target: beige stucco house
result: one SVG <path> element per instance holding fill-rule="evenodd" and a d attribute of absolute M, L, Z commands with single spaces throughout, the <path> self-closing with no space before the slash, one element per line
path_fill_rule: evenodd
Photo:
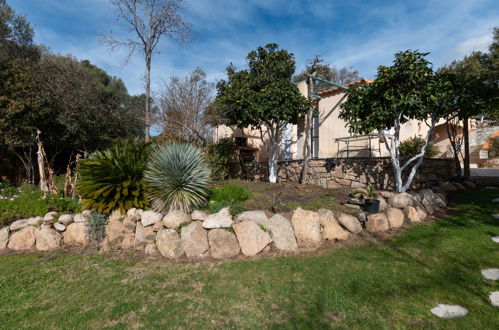
<path fill-rule="evenodd" d="M 305 143 L 310 143 L 312 158 L 324 159 L 329 158 L 358 157 L 389 157 L 389 152 L 384 143 L 378 136 L 365 137 L 355 137 L 349 131 L 348 124 L 343 120 L 339 118 L 340 106 L 347 98 L 346 90 L 339 88 L 334 88 L 317 93 L 321 98 L 317 100 L 318 115 L 312 119 L 312 126 L 306 138 L 304 121 L 297 125 L 288 125 L 283 135 L 280 148 L 279 160 L 302 160 L 306 152 Z M 240 148 L 240 155 L 242 160 L 254 160 L 260 162 L 267 161 L 268 157 L 265 146 L 266 141 L 261 139 L 261 134 L 259 130 L 247 128 L 243 130 L 234 127 L 218 126 L 214 132 L 214 141 L 224 137 L 234 137 Z M 440 157 L 450 158 L 452 155 L 444 120 L 440 120 L 436 127 L 432 141 L 440 151 Z M 400 142 L 415 136 L 426 136 L 429 128 L 423 121 L 411 120 L 402 125 L 400 132 Z M 478 163 L 481 144 L 477 142 L 477 146 L 472 146 L 472 162 Z M 296 85 L 303 95 L 307 96 L 307 84 L 304 80 Z M 372 82 L 372 79 L 362 79 L 347 86 L 352 87 Z M 474 126 L 473 119 L 470 124 L 472 135 Z"/>

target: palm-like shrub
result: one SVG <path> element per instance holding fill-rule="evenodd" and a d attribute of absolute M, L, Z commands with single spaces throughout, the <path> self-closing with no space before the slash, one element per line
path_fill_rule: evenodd
<path fill-rule="evenodd" d="M 133 140 L 127 140 L 115 144 L 112 148 L 102 151 L 98 151 L 94 153 L 87 159 L 81 161 L 79 171 L 81 179 L 77 186 L 77 190 L 83 199 L 84 207 L 95 210 L 100 213 L 109 213 L 118 208 L 122 214 L 132 207 L 143 208 L 147 205 L 147 201 L 145 193 L 145 183 L 143 179 L 143 175 L 149 153 L 149 145 Z"/>
<path fill-rule="evenodd" d="M 184 143 L 172 143 L 157 147 L 152 153 L 146 170 L 144 176 L 149 188 L 149 196 L 152 208 L 159 212 L 166 212 L 170 210 L 180 210 L 187 212 L 194 208 L 203 206 L 209 198 L 209 191 L 208 186 L 210 182 L 210 171 L 201 151 L 196 147 L 190 144 Z"/>

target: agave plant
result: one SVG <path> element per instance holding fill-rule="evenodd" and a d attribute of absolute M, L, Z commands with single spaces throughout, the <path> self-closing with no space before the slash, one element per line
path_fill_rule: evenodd
<path fill-rule="evenodd" d="M 158 146 L 152 153 L 146 169 L 144 176 L 149 188 L 148 194 L 152 208 L 159 212 L 166 212 L 172 210 L 180 210 L 187 212 L 196 207 L 204 206 L 209 197 L 210 171 L 201 151 L 193 145 L 186 143 L 172 143 Z"/>
<path fill-rule="evenodd" d="M 102 151 L 98 151 L 94 153 L 87 159 L 80 162 L 79 174 L 81 175 L 81 179 L 77 186 L 77 190 L 83 200 L 84 207 L 95 210 L 100 213 L 109 213 L 118 208 L 122 214 L 132 207 L 143 208 L 147 205 L 147 201 L 145 193 L 146 185 L 143 179 L 144 170 L 146 166 L 149 153 L 149 145 L 133 140 L 127 140 L 125 141 L 116 143 L 112 148 Z"/>

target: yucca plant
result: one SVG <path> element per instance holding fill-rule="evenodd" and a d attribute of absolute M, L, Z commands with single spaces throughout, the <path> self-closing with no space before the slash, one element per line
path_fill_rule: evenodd
<path fill-rule="evenodd" d="M 147 205 L 147 201 L 145 193 L 146 185 L 143 179 L 144 170 L 146 166 L 149 153 L 149 145 L 135 140 L 126 140 L 116 143 L 112 148 L 102 151 L 98 151 L 94 153 L 87 159 L 80 162 L 79 174 L 82 176 L 77 186 L 77 190 L 83 200 L 84 207 L 88 209 L 93 209 L 100 213 L 109 213 L 118 208 L 122 214 L 132 207 L 143 208 Z"/>
<path fill-rule="evenodd" d="M 149 187 L 149 191 L 148 195 L 153 209 L 159 212 L 167 212 L 171 210 L 181 210 L 185 212 L 191 211 L 193 208 L 203 206 L 209 198 L 209 191 L 208 186 L 210 182 L 210 172 L 207 164 L 200 149 L 191 144 L 174 142 L 176 143 L 161 145 L 153 151 L 149 160 L 144 176 Z"/>

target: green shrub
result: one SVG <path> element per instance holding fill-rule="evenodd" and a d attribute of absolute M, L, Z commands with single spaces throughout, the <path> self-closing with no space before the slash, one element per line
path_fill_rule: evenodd
<path fill-rule="evenodd" d="M 63 198 L 62 193 L 54 194 L 50 194 L 45 197 L 43 193 L 37 186 L 24 184 L 19 187 L 15 187 L 6 182 L 0 184 L 0 226 L 6 225 L 18 219 L 44 215 L 50 211 L 56 211 L 60 213 L 76 213 L 81 211 L 81 206 L 77 199 Z"/>
<path fill-rule="evenodd" d="M 495 136 L 497 137 L 492 138 L 489 140 L 490 146 L 488 154 L 489 158 L 494 158 L 499 157 L 499 136 Z"/>
<path fill-rule="evenodd" d="M 86 224 L 86 228 L 85 228 L 87 236 L 93 243 L 98 244 L 104 239 L 105 235 L 105 227 L 107 223 L 106 215 L 93 211 L 92 211 Z"/>
<path fill-rule="evenodd" d="M 77 191 L 82 197 L 85 208 L 97 210 L 100 213 L 110 213 L 115 209 L 119 208 L 122 214 L 134 207 L 139 208 L 143 208 L 147 205 L 146 194 L 146 185 L 143 179 L 143 176 L 149 154 L 149 145 L 133 140 L 126 140 L 117 143 L 111 148 L 106 150 L 93 153 L 88 159 L 81 161 L 79 171 L 81 178 L 77 185 Z"/>
<path fill-rule="evenodd" d="M 231 204 L 233 204 L 237 202 L 241 202 L 249 199 L 250 195 L 249 194 L 244 187 L 236 185 L 229 184 L 221 187 L 216 187 L 212 189 L 212 195 L 211 200 L 216 202 L 227 201 Z"/>
<path fill-rule="evenodd" d="M 222 209 L 226 207 L 229 207 L 229 211 L 232 215 L 236 215 L 248 210 L 242 205 L 237 203 L 235 204 L 231 204 L 230 202 L 223 200 L 225 201 L 221 201 L 217 202 L 212 200 L 206 205 L 205 210 L 209 213 L 216 213 L 220 211 Z"/>
<path fill-rule="evenodd" d="M 208 150 L 208 157 L 211 169 L 212 178 L 216 180 L 222 180 L 227 178 L 229 174 L 229 165 L 235 153 L 236 148 L 236 144 L 232 138 L 221 138 L 217 143 L 210 146 Z"/>
<path fill-rule="evenodd" d="M 401 142 L 399 148 L 400 154 L 402 158 L 411 158 L 419 154 L 421 149 L 425 141 L 421 138 L 416 136 Z M 427 147 L 425 153 L 424 157 L 429 158 L 437 156 L 439 152 L 437 147 L 432 143 L 430 142 Z"/>
<path fill-rule="evenodd" d="M 145 174 L 145 178 L 150 188 L 149 196 L 151 201 L 152 208 L 160 212 L 166 212 L 170 210 L 176 210 L 189 211 L 194 208 L 204 206 L 209 197 L 209 192 L 208 187 L 210 180 L 210 170 L 204 159 L 201 151 L 193 145 L 186 143 L 170 143 L 172 144 L 161 145 L 154 150 L 150 158 Z"/>

